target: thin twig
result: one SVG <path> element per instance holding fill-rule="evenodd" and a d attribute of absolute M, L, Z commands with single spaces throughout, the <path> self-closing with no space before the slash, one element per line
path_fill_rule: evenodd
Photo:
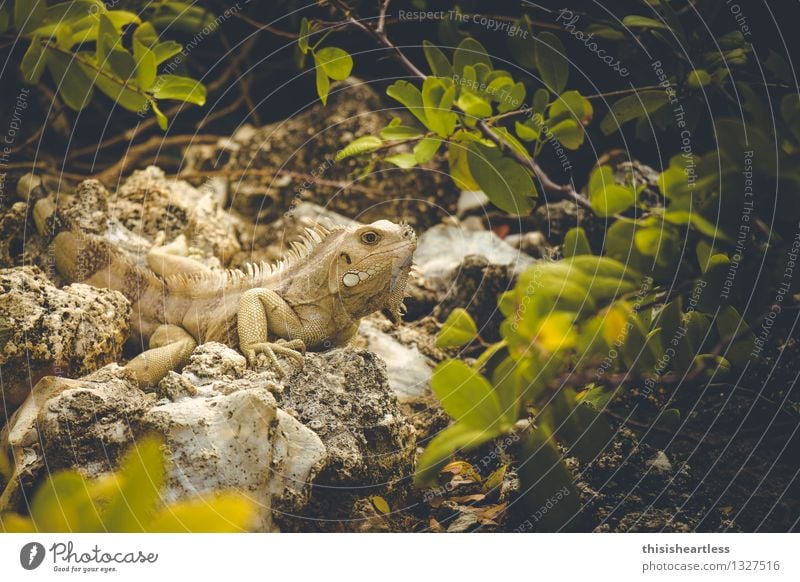
<path fill-rule="evenodd" d="M 294 40 L 299 39 L 299 34 L 283 30 L 260 22 L 238 11 L 235 15 L 236 17 L 259 30 L 264 30 L 276 35 Z"/>
<path fill-rule="evenodd" d="M 381 192 L 355 183 L 344 181 L 329 180 L 308 174 L 285 169 L 269 168 L 243 168 L 241 169 L 229 169 L 198 171 L 184 171 L 171 176 L 175 178 L 187 180 L 214 177 L 223 177 L 231 179 L 240 179 L 244 176 L 273 178 L 284 175 L 317 185 L 326 186 L 343 190 L 357 191 L 372 196 L 379 196 Z"/>
<path fill-rule="evenodd" d="M 379 14 L 379 18 L 378 23 L 376 29 L 377 32 L 381 33 L 385 31 L 386 14 L 391 0 L 384 0 L 380 3 Z"/>
<path fill-rule="evenodd" d="M 135 162 L 152 151 L 167 147 L 200 144 L 216 143 L 220 140 L 222 136 L 212 135 L 203 135 L 191 134 L 165 137 L 161 136 L 153 136 L 147 141 L 130 148 L 122 158 L 116 163 L 101 172 L 94 177 L 102 182 L 106 180 L 115 178 L 122 175 L 126 166 Z"/>

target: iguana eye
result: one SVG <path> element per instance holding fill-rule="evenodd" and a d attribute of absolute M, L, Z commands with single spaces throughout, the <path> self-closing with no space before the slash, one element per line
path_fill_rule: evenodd
<path fill-rule="evenodd" d="M 361 240 L 366 244 L 372 245 L 377 243 L 380 239 L 380 236 L 376 232 L 372 231 L 366 231 L 361 236 Z"/>

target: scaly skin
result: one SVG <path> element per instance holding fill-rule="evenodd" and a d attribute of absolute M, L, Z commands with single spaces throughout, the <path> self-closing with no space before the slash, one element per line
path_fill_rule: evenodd
<path fill-rule="evenodd" d="M 258 364 L 261 354 L 280 376 L 285 374 L 276 357 L 282 354 L 301 366 L 305 349 L 324 349 L 347 344 L 356 332 L 360 318 L 382 309 L 395 321 L 402 315 L 402 301 L 417 239 L 411 227 L 382 220 L 368 225 L 329 229 L 320 226 L 309 230 L 303 240 L 294 244 L 288 258 L 275 265 L 250 265 L 243 271 L 213 271 L 181 254 L 181 241 L 151 251 L 147 260 L 154 272 L 128 264 L 106 241 L 83 235 L 58 222 L 53 204 L 47 198 L 37 202 L 33 215 L 41 233 L 57 232 L 53 242 L 58 270 L 70 281 L 117 289 L 132 301 L 132 340 L 147 349 L 128 363 L 143 387 L 155 384 L 171 370 L 183 366 L 196 346 L 208 341 L 218 341 L 240 349 L 252 367 Z"/>

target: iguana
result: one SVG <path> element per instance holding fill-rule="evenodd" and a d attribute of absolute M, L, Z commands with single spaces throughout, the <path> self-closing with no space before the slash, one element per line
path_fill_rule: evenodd
<path fill-rule="evenodd" d="M 141 348 L 149 347 L 127 364 L 143 387 L 155 384 L 171 370 L 183 366 L 196 346 L 214 340 L 240 349 L 252 367 L 263 353 L 280 377 L 285 374 L 275 355 L 285 355 L 302 366 L 305 349 L 325 349 L 346 344 L 356 333 L 360 318 L 382 309 L 395 321 L 402 315 L 405 290 L 417 239 L 412 227 L 382 219 L 371 224 L 331 228 L 319 225 L 309 229 L 283 260 L 273 265 L 265 263 L 247 265 L 243 270 L 214 270 L 175 251 L 177 245 L 154 248 L 146 256 L 150 269 L 131 264 L 106 241 L 79 232 L 58 215 L 54 204 L 48 197 L 36 201 L 33 216 L 40 233 L 53 236 L 55 263 L 60 273 L 70 281 L 114 289 L 124 294 L 132 304 L 132 341 Z"/>

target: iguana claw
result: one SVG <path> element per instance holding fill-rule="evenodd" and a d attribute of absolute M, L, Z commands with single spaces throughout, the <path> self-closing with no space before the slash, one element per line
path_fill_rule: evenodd
<path fill-rule="evenodd" d="M 259 354 L 264 354 L 267 358 L 271 367 L 275 370 L 279 377 L 284 378 L 286 375 L 277 358 L 276 354 L 282 355 L 294 360 L 299 368 L 302 369 L 304 365 L 305 346 L 303 341 L 298 339 L 292 340 L 281 340 L 274 342 L 266 342 L 254 344 L 241 348 L 250 366 L 255 368 L 259 363 L 258 358 Z"/>

